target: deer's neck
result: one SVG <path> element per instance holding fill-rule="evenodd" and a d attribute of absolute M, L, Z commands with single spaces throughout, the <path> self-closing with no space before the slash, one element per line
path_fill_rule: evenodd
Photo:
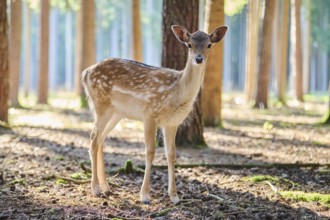
<path fill-rule="evenodd" d="M 200 89 L 203 82 L 205 65 L 205 61 L 201 64 L 194 64 L 191 57 L 189 53 L 186 65 L 184 70 L 182 70 L 182 76 L 180 80 L 180 82 L 181 94 L 183 98 L 190 99 L 190 98 L 195 99 Z"/>

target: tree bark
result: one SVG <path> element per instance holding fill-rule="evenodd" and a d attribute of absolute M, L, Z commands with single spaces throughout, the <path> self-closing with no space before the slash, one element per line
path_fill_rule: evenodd
<path fill-rule="evenodd" d="M 50 9 L 49 0 L 45 0 L 41 1 L 41 7 L 40 22 L 41 20 L 40 29 L 40 39 L 39 44 L 40 42 L 39 53 L 39 70 L 38 91 L 38 103 L 45 104 L 47 104 L 48 94 L 48 86 L 49 68 L 49 64 L 48 60 L 49 56 L 49 11 Z"/>
<path fill-rule="evenodd" d="M 328 89 L 329 93 L 329 97 L 328 110 L 324 116 L 322 122 L 322 124 L 329 125 L 330 125 L 330 82 L 329 80 Z"/>
<path fill-rule="evenodd" d="M 300 19 L 301 15 L 300 11 L 301 7 L 301 0 L 292 0 L 295 1 L 295 13 L 296 33 L 296 76 L 295 82 L 296 80 L 296 97 L 299 101 L 303 101 L 303 91 L 302 72 L 303 72 L 302 67 L 302 43 L 301 28 L 301 24 Z"/>
<path fill-rule="evenodd" d="M 83 70 L 92 65 L 95 64 L 96 60 L 95 43 L 96 45 L 95 36 L 95 5 L 94 0 L 85 0 L 81 2 L 81 10 L 79 14 L 80 15 L 79 22 L 81 22 L 81 32 L 77 33 L 77 36 L 80 35 L 80 45 L 76 45 L 80 50 L 77 55 L 79 63 L 77 65 L 77 73 L 80 73 L 77 76 L 79 80 L 79 89 L 81 100 L 81 107 L 87 107 L 87 102 L 85 93 L 81 86 L 80 79 L 80 75 Z"/>
<path fill-rule="evenodd" d="M 247 30 L 247 37 L 246 64 L 246 68 L 245 91 L 246 99 L 248 102 L 253 100 L 255 96 L 256 86 L 256 82 L 257 82 L 256 78 L 258 61 L 258 49 L 259 41 L 258 43 L 259 35 L 259 0 L 250 0 L 248 6 L 248 16 L 247 23 L 248 21 Z"/>
<path fill-rule="evenodd" d="M 171 29 L 171 25 L 177 24 L 183 26 L 192 33 L 198 30 L 198 24 L 199 0 L 179 0 L 181 1 L 163 0 L 163 18 L 162 31 L 163 41 L 162 66 L 165 67 L 180 70 L 184 69 L 187 59 L 187 49 L 184 44 L 178 42 Z M 192 112 L 188 117 L 189 123 L 187 126 L 181 125 L 176 136 L 176 145 L 184 145 L 205 146 L 205 143 L 203 135 L 202 110 L 201 109 L 201 92 L 200 92 L 194 104 L 194 108 Z"/>
<path fill-rule="evenodd" d="M 0 45 L 0 99 L 0 121 L 2 121 L 6 123 L 8 123 L 8 106 L 9 84 L 9 52 L 8 33 L 7 12 L 6 13 L 7 6 L 7 2 L 6 0 L 2 0 L 1 2 L 0 0 L 0 40 L 1 38 Z"/>
<path fill-rule="evenodd" d="M 22 0 L 17 0 L 15 1 L 11 1 L 10 5 L 11 9 L 10 18 L 10 51 L 9 49 L 10 56 L 9 71 L 10 69 L 9 80 L 10 83 L 9 88 L 9 97 L 12 106 L 19 106 L 18 93 L 19 95 L 19 87 L 20 65 L 21 42 L 22 15 Z"/>
<path fill-rule="evenodd" d="M 278 100 L 283 103 L 287 103 L 285 98 L 286 94 L 287 77 L 287 68 L 288 48 L 288 42 L 289 18 L 289 14 L 290 2 L 286 0 L 283 1 L 282 17 L 281 30 L 280 28 L 281 36 L 281 45 L 280 62 L 280 66 L 278 74 L 277 72 L 278 81 L 277 79 L 278 85 Z"/>
<path fill-rule="evenodd" d="M 222 82 L 223 60 L 223 43 L 214 45 L 209 55 L 206 65 L 204 80 L 204 84 L 202 92 L 202 100 L 203 118 L 205 126 L 221 126 L 221 108 Z M 225 15 L 224 14 L 224 0 L 207 0 L 205 7 L 205 20 L 204 29 L 206 33 L 210 33 L 216 28 L 224 24 Z"/>
<path fill-rule="evenodd" d="M 133 17 L 132 26 L 133 31 L 132 35 L 133 53 L 133 59 L 137 61 L 142 62 L 143 58 L 142 47 L 142 43 L 141 26 L 140 7 L 140 0 L 132 0 L 132 14 L 133 12 L 132 19 Z"/>
<path fill-rule="evenodd" d="M 263 21 L 261 47 L 259 56 L 260 58 L 258 74 L 257 93 L 255 101 L 255 108 L 268 108 L 268 91 L 270 75 L 271 53 L 272 30 L 275 7 L 276 1 L 269 0 L 271 1 L 266 1 L 265 9 L 265 13 Z"/>

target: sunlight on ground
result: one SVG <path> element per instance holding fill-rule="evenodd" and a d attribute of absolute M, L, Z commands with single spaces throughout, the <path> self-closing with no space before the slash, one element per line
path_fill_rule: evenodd
<path fill-rule="evenodd" d="M 71 92 L 61 91 L 63 92 L 50 93 L 49 96 L 48 102 L 50 106 L 57 108 L 66 109 L 79 109 L 80 107 L 80 99 L 75 93 Z M 37 103 L 37 98 L 35 93 L 31 93 L 28 97 L 26 97 L 21 93 L 19 96 L 19 100 L 22 106 L 25 107 L 30 108 L 34 107 Z"/>
<path fill-rule="evenodd" d="M 45 127 L 60 128 L 64 128 L 66 124 L 62 121 L 58 119 L 58 115 L 54 112 L 48 111 L 41 111 L 36 114 L 30 114 L 22 115 L 22 113 L 20 110 L 11 108 L 9 111 L 11 122 L 12 125 L 16 126 L 20 125 L 39 126 Z"/>

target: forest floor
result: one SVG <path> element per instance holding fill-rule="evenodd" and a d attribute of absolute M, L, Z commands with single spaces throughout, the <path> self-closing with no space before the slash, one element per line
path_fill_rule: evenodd
<path fill-rule="evenodd" d="M 242 165 L 241 168 L 202 167 L 176 168 L 177 188 L 181 202 L 174 206 L 167 195 L 167 170 L 158 168 L 152 169 L 151 182 L 151 205 L 144 204 L 139 201 L 139 191 L 144 173 L 122 174 L 109 173 L 108 178 L 112 191 L 111 196 L 98 198 L 92 196 L 88 180 L 91 175 L 83 171 L 81 164 L 89 168 L 89 135 L 92 128 L 92 117 L 88 110 L 67 110 L 61 107 L 38 106 L 34 108 L 18 109 L 10 109 L 12 129 L 0 129 L 0 219 L 109 219 L 113 218 L 126 219 L 330 219 L 330 167 L 323 166 L 330 163 L 330 128 L 317 125 L 326 109 L 327 105 L 323 103 L 309 102 L 288 107 L 274 108 L 267 110 L 255 110 L 235 104 L 235 100 L 226 100 L 223 110 L 223 128 L 206 128 L 204 134 L 208 147 L 201 149 L 190 149 L 182 146 L 177 149 L 177 164 L 229 164 Z M 141 123 L 123 119 L 106 139 L 105 154 L 106 169 L 111 169 L 123 166 L 126 160 L 131 160 L 135 166 L 144 164 L 143 127 Z M 307 164 L 322 164 L 315 167 L 263 167 L 274 163 Z M 157 147 L 154 165 L 166 165 L 166 159 L 163 147 Z"/>

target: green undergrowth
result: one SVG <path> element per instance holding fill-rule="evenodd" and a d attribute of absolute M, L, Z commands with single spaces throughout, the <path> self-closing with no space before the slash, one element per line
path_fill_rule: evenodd
<path fill-rule="evenodd" d="M 9 182 L 9 185 L 22 184 L 22 185 L 26 184 L 26 180 L 23 178 L 19 179 L 15 179 Z"/>
<path fill-rule="evenodd" d="M 256 183 L 265 181 L 278 182 L 279 182 L 279 178 L 268 175 L 256 175 L 254 176 L 248 177 L 244 177 L 243 180 L 250 181 Z"/>
<path fill-rule="evenodd" d="M 60 185 L 69 183 L 68 182 L 68 181 L 60 178 L 58 179 L 56 179 L 55 184 Z"/>
<path fill-rule="evenodd" d="M 330 194 L 311 193 L 308 193 L 300 191 L 283 191 L 279 193 L 281 194 L 280 195 L 285 198 L 289 198 L 295 200 L 295 201 L 312 202 L 318 202 L 329 207 L 330 207 Z"/>
<path fill-rule="evenodd" d="M 76 180 L 83 179 L 89 179 L 91 178 L 91 174 L 89 173 L 85 174 L 87 173 L 83 173 L 79 172 L 77 173 L 73 173 L 71 176 L 72 179 L 78 179 Z"/>
<path fill-rule="evenodd" d="M 278 194 L 279 195 L 284 198 L 291 199 L 296 201 L 309 202 L 318 202 L 326 206 L 330 207 L 330 194 L 323 194 L 311 192 L 295 191 L 283 190 L 285 191 L 279 191 Z M 300 185 L 292 181 L 284 178 L 279 178 L 274 176 L 268 175 L 254 175 L 256 176 L 244 177 L 241 179 L 244 181 L 249 181 L 255 183 L 259 183 L 263 182 L 268 181 L 275 185 L 281 185 L 280 189 L 281 188 L 286 184 L 290 184 L 291 186 L 295 186 Z"/>
<path fill-rule="evenodd" d="M 325 125 L 330 126 L 330 110 L 328 110 L 326 114 L 325 113 L 321 120 L 319 124 L 321 125 Z"/>
<path fill-rule="evenodd" d="M 61 155 L 57 155 L 56 157 L 55 155 L 55 160 L 59 161 L 63 161 L 64 159 L 65 158 Z"/>
<path fill-rule="evenodd" d="M 269 175 L 256 175 L 248 177 L 243 177 L 242 180 L 245 181 L 249 181 L 254 183 L 258 183 L 262 182 L 267 181 L 271 182 L 272 184 L 281 185 L 286 185 L 290 188 L 294 186 L 298 186 L 299 184 L 287 179 L 283 178 L 281 178 Z"/>

